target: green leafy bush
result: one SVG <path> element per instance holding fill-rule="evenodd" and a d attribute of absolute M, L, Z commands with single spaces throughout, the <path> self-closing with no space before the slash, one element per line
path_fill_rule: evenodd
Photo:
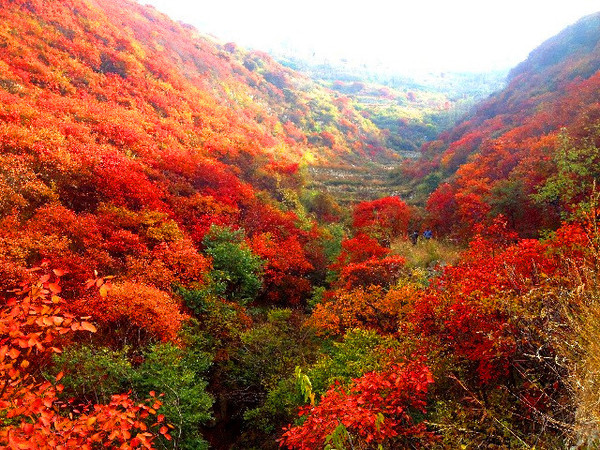
<path fill-rule="evenodd" d="M 207 382 L 202 376 L 212 364 L 209 354 L 190 348 L 183 350 L 170 343 L 161 343 L 150 347 L 144 355 L 144 361 L 135 371 L 133 381 L 136 391 L 142 395 L 147 394 L 151 391 L 165 394 L 162 398 L 163 404 L 159 412 L 165 415 L 166 422 L 174 426 L 171 435 L 174 441 L 169 447 L 193 450 L 209 448 L 207 442 L 202 438 L 199 427 L 212 419 L 211 409 L 214 399 L 206 392 Z"/>
<path fill-rule="evenodd" d="M 228 299 L 237 301 L 244 304 L 254 300 L 263 286 L 262 278 L 264 262 L 261 258 L 254 254 L 244 240 L 244 230 L 233 230 L 228 227 L 222 227 L 213 225 L 203 240 L 205 253 L 213 258 L 213 269 L 210 274 L 210 283 L 215 294 L 224 296 Z"/>

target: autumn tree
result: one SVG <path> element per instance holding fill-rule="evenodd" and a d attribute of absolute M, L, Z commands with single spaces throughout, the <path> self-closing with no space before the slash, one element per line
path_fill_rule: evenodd
<path fill-rule="evenodd" d="M 410 215 L 410 211 L 407 205 L 397 197 L 386 197 L 380 199 L 368 202 L 362 202 L 355 206 L 353 216 L 353 227 L 357 230 L 377 239 L 383 244 L 388 246 L 393 239 L 407 234 L 407 229 Z"/>
<path fill-rule="evenodd" d="M 307 417 L 301 425 L 287 427 L 280 443 L 287 448 L 307 450 L 332 444 L 336 447 L 348 445 L 370 446 L 380 444 L 402 447 L 411 446 L 424 446 L 432 443 L 434 436 L 426 430 L 425 425 L 415 420 L 414 415 L 425 412 L 428 387 L 433 381 L 430 371 L 423 363 L 415 361 L 406 363 L 394 364 L 378 372 L 370 372 L 354 380 L 348 389 L 335 384 L 327 391 L 316 405 L 306 406 L 301 409 L 299 414 Z"/>
<path fill-rule="evenodd" d="M 4 418 L 0 424 L 0 442 L 8 448 L 70 448 L 74 446 L 88 448 L 99 444 L 118 446 L 122 448 L 151 448 L 155 435 L 151 432 L 147 423 L 161 405 L 160 401 L 154 398 L 149 405 L 137 404 L 127 395 L 115 395 L 108 404 L 72 405 L 59 401 L 58 397 L 64 386 L 59 383 L 64 373 L 60 373 L 51 381 L 39 376 L 39 370 L 47 363 L 50 355 L 62 352 L 56 345 L 67 335 L 75 331 L 95 332 L 97 327 L 62 311 L 64 302 L 59 295 L 61 291 L 60 280 L 64 272 L 56 269 L 49 273 L 44 267 L 32 270 L 33 279 L 24 283 L 5 304 L 0 311 L 1 358 L 0 375 L 3 385 L 0 398 Z M 163 416 L 157 416 L 155 425 L 160 427 L 159 432 L 169 439 Z"/>

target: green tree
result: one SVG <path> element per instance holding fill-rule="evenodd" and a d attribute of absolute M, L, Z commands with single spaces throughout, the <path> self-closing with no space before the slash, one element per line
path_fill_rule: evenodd
<path fill-rule="evenodd" d="M 312 384 L 311 390 L 318 396 L 322 395 L 337 381 L 345 385 L 349 384 L 353 378 L 357 378 L 370 371 L 378 370 L 407 350 L 393 337 L 384 337 L 373 331 L 357 329 L 349 331 L 341 342 L 324 342 L 323 354 L 315 362 L 307 364 L 306 352 L 310 347 L 298 340 L 298 330 L 296 337 L 289 335 L 286 341 L 284 328 L 280 324 L 278 333 L 269 333 L 271 341 L 283 338 L 277 350 L 272 343 L 262 351 L 264 357 L 269 353 L 277 356 L 271 358 L 277 360 L 279 365 L 278 376 L 270 376 L 262 368 L 265 379 L 271 381 L 264 386 L 269 388 L 262 404 L 254 409 L 247 410 L 243 417 L 255 436 L 261 433 L 265 436 L 273 435 L 280 431 L 283 425 L 297 418 L 297 408 L 307 403 L 294 372 L 294 362 L 308 369 L 303 370 Z M 262 363 L 260 354 L 246 357 L 248 362 L 253 361 L 251 365 L 245 365 L 245 372 L 250 371 Z M 256 333 L 248 333 L 246 340 L 251 336 L 258 342 L 264 331 Z M 281 350 L 291 345 L 289 341 L 296 342 L 297 349 Z M 305 353 L 301 359 L 297 354 L 302 348 Z M 287 359 L 284 365 L 284 354 Z M 270 329 L 272 324 L 265 327 Z M 310 355 L 314 356 L 314 350 Z"/>
<path fill-rule="evenodd" d="M 230 228 L 213 225 L 202 241 L 206 254 L 212 257 L 213 269 L 210 274 L 209 284 L 213 287 L 213 294 L 222 295 L 228 299 L 237 301 L 243 305 L 255 299 L 262 287 L 263 283 L 262 276 L 265 263 L 259 256 L 255 255 L 244 240 L 244 233 L 242 229 L 234 230 Z"/>
<path fill-rule="evenodd" d="M 64 386 L 63 397 L 76 399 L 85 402 L 92 402 L 98 404 L 108 404 L 112 396 L 130 390 L 134 370 L 127 356 L 128 346 L 116 351 L 105 347 L 97 347 L 85 345 L 74 345 L 64 349 L 63 353 L 53 356 L 55 364 L 53 368 L 53 376 L 62 371 L 65 375 L 62 380 Z"/>
<path fill-rule="evenodd" d="M 288 309 L 273 309 L 268 312 L 266 321 L 241 335 L 241 344 L 237 352 L 233 354 L 226 368 L 226 376 L 229 381 L 230 392 L 236 392 L 235 401 L 239 411 L 243 411 L 246 427 L 243 438 L 243 448 L 270 448 L 275 441 L 274 436 L 289 419 L 289 415 L 293 413 L 294 406 L 301 404 L 296 396 L 294 385 L 285 382 L 298 364 L 305 366 L 314 361 L 318 347 L 314 334 L 301 325 L 301 316 Z M 266 398 L 275 390 L 282 398 L 271 397 L 267 406 L 262 410 Z"/>
<path fill-rule="evenodd" d="M 165 415 L 165 421 L 175 427 L 170 433 L 174 441 L 167 447 L 195 450 L 208 448 L 208 444 L 202 437 L 199 427 L 212 419 L 211 408 L 214 400 L 206 391 L 207 383 L 203 376 L 212 363 L 209 355 L 192 347 L 183 350 L 170 343 L 151 345 L 144 355 L 144 361 L 136 370 L 133 377 L 133 383 L 137 392 L 146 396 L 151 390 L 165 395 L 161 398 L 163 404 L 159 412 Z"/>
<path fill-rule="evenodd" d="M 533 195 L 533 199 L 538 203 L 542 204 L 559 205 L 564 216 L 576 209 L 575 207 L 585 201 L 594 188 L 596 181 L 600 176 L 600 152 L 596 144 L 600 138 L 600 123 L 586 129 L 587 135 L 580 139 L 571 138 L 565 129 L 562 130 L 558 140 L 558 147 L 553 156 L 557 171 L 543 183 L 537 193 Z"/>

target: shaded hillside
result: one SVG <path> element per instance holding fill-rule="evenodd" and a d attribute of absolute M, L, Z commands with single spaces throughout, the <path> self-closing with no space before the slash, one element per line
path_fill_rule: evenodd
<path fill-rule="evenodd" d="M 511 72 L 507 88 L 491 97 L 476 109 L 470 118 L 423 147 L 421 158 L 414 164 L 406 164 L 403 172 L 413 180 L 413 189 L 422 202 L 427 193 L 433 191 L 427 203 L 433 224 L 442 231 L 467 232 L 473 224 L 499 214 L 505 215 L 512 226 L 525 235 L 535 235 L 540 228 L 555 228 L 562 214 L 568 213 L 589 191 L 590 183 L 600 172 L 591 148 L 597 144 L 599 119 L 600 49 L 600 14 L 585 17 L 533 51 L 528 58 Z M 586 164 L 586 174 L 573 165 Z"/>
<path fill-rule="evenodd" d="M 496 71 L 485 73 L 421 72 L 408 75 L 384 65 L 369 66 L 362 64 L 353 64 L 345 60 L 321 62 L 315 60 L 299 58 L 295 55 L 275 54 L 275 58 L 284 65 L 306 74 L 320 83 L 350 98 L 359 110 L 383 131 L 387 147 L 402 154 L 418 150 L 421 144 L 434 138 L 439 134 L 452 126 L 468 112 L 475 104 L 503 87 L 507 71 Z"/>

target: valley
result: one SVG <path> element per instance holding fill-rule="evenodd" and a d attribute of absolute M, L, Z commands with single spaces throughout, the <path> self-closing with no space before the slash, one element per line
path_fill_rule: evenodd
<path fill-rule="evenodd" d="M 588 15 L 531 50 L 528 58 L 508 72 L 425 72 L 419 78 L 343 62 L 322 64 L 220 41 L 151 7 L 129 0 L 0 0 L 0 447 L 12 449 L 312 449 L 596 448 L 599 434 L 600 245 L 598 180 L 600 169 L 600 13 Z"/>

